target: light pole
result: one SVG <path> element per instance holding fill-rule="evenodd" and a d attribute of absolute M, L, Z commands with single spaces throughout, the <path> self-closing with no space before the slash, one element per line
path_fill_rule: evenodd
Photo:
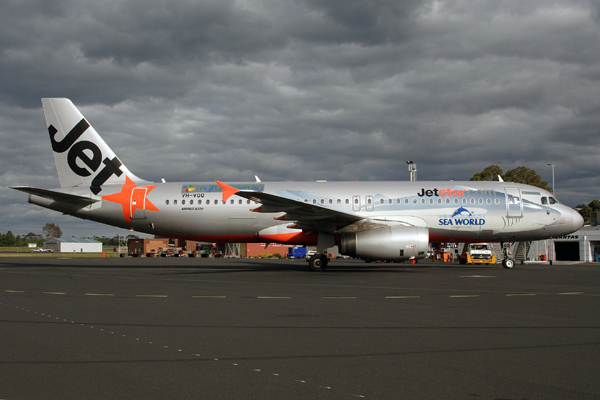
<path fill-rule="evenodd" d="M 416 175 L 417 173 L 417 169 L 416 164 L 412 161 L 408 161 L 406 162 L 408 165 L 408 170 L 410 174 L 410 181 L 416 181 L 417 179 Z"/>
<path fill-rule="evenodd" d="M 554 170 L 555 164 L 550 164 L 550 163 L 546 165 L 553 167 L 552 168 L 552 194 L 555 195 L 555 187 Z"/>

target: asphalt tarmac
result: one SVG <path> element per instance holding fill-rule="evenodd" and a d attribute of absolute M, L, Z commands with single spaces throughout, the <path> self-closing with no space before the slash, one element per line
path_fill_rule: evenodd
<path fill-rule="evenodd" d="M 492 399 L 600 399 L 600 264 L 517 265 L 512 271 L 496 266 L 463 266 L 456 264 L 372 264 L 346 260 L 333 260 L 327 272 L 309 272 L 303 260 L 261 260 L 170 258 L 4 258 L 0 259 L 0 399 Z"/>

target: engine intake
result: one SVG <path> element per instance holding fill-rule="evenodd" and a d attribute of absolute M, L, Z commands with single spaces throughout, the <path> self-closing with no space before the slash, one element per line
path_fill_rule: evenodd
<path fill-rule="evenodd" d="M 346 233 L 341 236 L 340 252 L 345 255 L 371 260 L 394 261 L 401 261 L 415 258 L 417 259 L 425 257 L 429 244 L 429 235 L 428 228 L 424 227 L 408 226 L 400 227 L 388 227 L 380 228 L 354 233 Z"/>

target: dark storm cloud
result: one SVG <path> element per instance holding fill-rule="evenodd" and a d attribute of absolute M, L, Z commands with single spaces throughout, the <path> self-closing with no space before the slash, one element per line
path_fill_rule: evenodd
<path fill-rule="evenodd" d="M 406 160 L 417 161 L 420 180 L 468 179 L 492 163 L 506 170 L 523 165 L 537 170 L 545 180 L 551 181 L 550 163 L 556 164 L 557 194 L 571 206 L 600 197 L 598 128 L 600 105 L 600 24 L 598 3 L 576 0 L 548 1 L 384 1 L 298 0 L 178 1 L 8 0 L 0 16 L 0 137 L 6 145 L 0 148 L 0 232 L 21 223 L 29 231 L 50 221 L 86 234 L 116 231 L 25 205 L 26 196 L 5 188 L 10 185 L 58 186 L 39 97 L 70 97 L 133 173 L 151 180 L 253 180 L 256 173 L 264 180 L 407 180 Z"/>

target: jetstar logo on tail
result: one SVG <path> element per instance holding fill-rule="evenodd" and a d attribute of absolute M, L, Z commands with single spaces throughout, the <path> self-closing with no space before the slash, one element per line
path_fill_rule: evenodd
<path fill-rule="evenodd" d="M 101 199 L 116 203 L 121 204 L 124 217 L 128 225 L 129 225 L 136 210 L 140 209 L 145 210 L 155 211 L 159 212 L 160 210 L 151 203 L 146 197 L 157 185 L 141 187 L 139 187 L 130 179 L 126 176 L 126 181 L 120 192 L 104 196 Z"/>
<path fill-rule="evenodd" d="M 105 164 L 102 170 L 93 178 L 90 189 L 94 194 L 98 194 L 102 189 L 101 187 L 112 175 L 121 176 L 123 172 L 120 168 L 122 164 L 116 156 L 111 160 L 107 157 L 102 160 L 103 155 L 97 145 L 92 142 L 83 140 L 75 143 L 79 138 L 91 125 L 83 118 L 60 142 L 56 141 L 55 136 L 58 131 L 52 124 L 48 128 L 53 151 L 57 153 L 63 153 L 68 150 L 67 161 L 70 168 L 74 173 L 82 177 L 90 176 L 100 168 L 101 164 Z M 79 166 L 77 162 L 79 159 L 87 168 Z M 91 159 L 88 154 L 85 149 L 92 153 Z"/>

